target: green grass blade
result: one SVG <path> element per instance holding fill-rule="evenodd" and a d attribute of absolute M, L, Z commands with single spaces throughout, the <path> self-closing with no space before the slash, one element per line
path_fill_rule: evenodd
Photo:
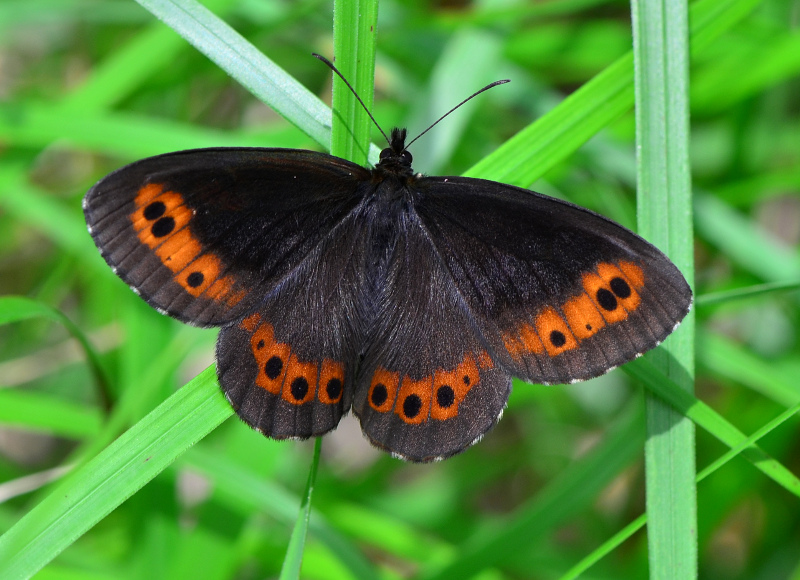
<path fill-rule="evenodd" d="M 688 86 L 689 61 L 688 6 L 684 0 L 633 0 L 634 63 L 636 98 L 637 186 L 637 210 L 639 233 L 666 252 L 693 286 L 693 236 L 691 216 L 691 181 L 689 167 L 689 119 Z M 697 577 L 697 508 L 695 474 L 694 424 L 659 397 L 648 395 L 646 399 L 648 432 L 645 453 L 650 579 L 691 579 Z M 676 333 L 667 340 L 661 348 L 645 355 L 667 376 L 688 392 L 694 390 L 694 315 L 690 312 Z"/>
<path fill-rule="evenodd" d="M 6 580 L 29 578 L 96 523 L 172 463 L 174 459 L 234 413 L 218 388 L 213 367 L 209 367 L 124 434 L 96 457 L 72 473 L 48 496 L 0 538 L 0 577 Z"/>
<path fill-rule="evenodd" d="M 378 4 L 377 0 L 335 0 L 334 5 L 334 52 L 336 66 L 353 87 L 368 109 L 372 110 L 373 102 Z M 369 157 L 372 122 L 366 112 L 341 79 L 333 75 L 333 119 L 331 153 L 365 166 Z"/>
<path fill-rule="evenodd" d="M 317 97 L 258 50 L 244 38 L 202 5 L 193 0 L 138 0 L 140 4 L 169 26 L 229 74 L 250 92 L 327 149 L 330 145 L 331 117 L 330 111 Z"/>
<path fill-rule="evenodd" d="M 300 578 L 302 559 L 306 538 L 309 527 L 309 521 L 311 513 L 311 501 L 319 463 L 321 446 L 321 438 L 317 437 L 315 441 L 313 457 L 305 490 L 287 551 L 280 574 L 280 580 L 292 580 Z"/>
<path fill-rule="evenodd" d="M 734 300 L 746 299 L 765 294 L 782 291 L 791 291 L 800 289 L 800 280 L 786 282 L 779 282 L 769 283 L 723 291 L 708 293 L 697 297 L 695 302 L 698 307 L 703 307 L 721 303 L 727 303 Z"/>

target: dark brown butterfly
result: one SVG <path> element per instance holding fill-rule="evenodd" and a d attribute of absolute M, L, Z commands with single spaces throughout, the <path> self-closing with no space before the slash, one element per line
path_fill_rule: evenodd
<path fill-rule="evenodd" d="M 241 419 L 272 438 L 305 438 L 330 432 L 352 407 L 370 441 L 400 458 L 424 462 L 457 454 L 476 441 L 497 422 L 509 397 L 512 376 L 539 383 L 564 383 L 593 378 L 650 350 L 672 332 L 691 307 L 692 293 L 680 272 L 658 249 L 627 229 L 589 210 L 524 189 L 480 179 L 424 176 L 413 172 L 403 129 L 395 129 L 373 170 L 324 153 L 287 149 L 232 148 L 183 151 L 141 160 L 109 174 L 90 190 L 83 201 L 86 220 L 95 243 L 112 269 L 156 310 L 193 325 L 222 327 L 217 344 L 217 370 L 221 387 Z"/>

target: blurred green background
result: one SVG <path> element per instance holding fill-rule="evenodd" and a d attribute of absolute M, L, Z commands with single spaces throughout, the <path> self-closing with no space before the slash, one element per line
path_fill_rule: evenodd
<path fill-rule="evenodd" d="M 84 226 L 80 198 L 93 183 L 111 170 L 142 157 L 185 148 L 232 145 L 320 148 L 138 4 L 125 0 L 0 0 L 0 323 L 0 533 L 5 531 L 49 494 L 62 466 L 93 455 L 212 363 L 216 331 L 191 329 L 154 312 L 117 279 L 99 256 Z M 446 463 L 407 465 L 369 447 L 352 416 L 323 441 L 309 538 L 303 553 L 303 578 L 433 578 L 469 554 L 479 578 L 558 578 L 644 511 L 642 388 L 617 371 L 588 383 L 550 388 L 516 382 L 504 419 L 482 442 Z M 720 17 L 720 35 L 691 54 L 691 163 L 696 204 L 697 396 L 745 433 L 753 433 L 800 399 L 800 293 L 800 1 L 752 0 Z M 493 79 L 510 78 L 513 82 L 484 94 L 413 145 L 416 171 L 435 174 L 461 174 L 631 50 L 630 5 L 617 0 L 381 1 L 379 13 L 374 114 L 383 127 L 408 126 L 412 136 L 468 94 Z M 43 568 L 36 578 L 94 579 L 277 578 L 308 474 L 312 442 L 271 442 L 230 418 Z M 713 579 L 800 579 L 800 500 L 738 457 L 698 485 L 699 577 Z M 318 0 L 207 0 L 204 4 L 323 101 L 330 103 L 331 74 L 310 52 L 332 55 L 332 3 Z M 635 227 L 634 115 L 630 108 L 530 187 L 601 212 L 629 227 Z M 646 534 L 640 531 L 585 572 L 584 578 L 645 578 L 649 567 Z M 63 312 L 98 351 L 114 409 L 124 408 L 108 425 L 92 365 L 65 325 L 50 310 L 23 316 L 9 296 L 25 296 Z M 759 443 L 790 471 L 800 475 L 800 422 L 792 417 Z M 698 428 L 697 466 L 702 469 L 728 449 Z M 718 292 L 784 281 L 795 285 L 736 297 Z"/>

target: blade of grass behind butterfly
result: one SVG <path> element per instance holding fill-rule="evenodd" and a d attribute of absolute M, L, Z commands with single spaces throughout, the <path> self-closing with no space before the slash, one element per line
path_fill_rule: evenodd
<path fill-rule="evenodd" d="M 632 107 L 634 101 L 633 86 L 633 57 L 631 52 L 619 59 L 567 97 L 555 108 L 525 128 L 467 171 L 464 175 L 489 179 L 522 186 L 528 186 L 574 152 L 600 130 Z M 711 41 L 734 25 L 756 7 L 763 0 L 699 0 L 690 7 L 690 41 L 693 52 L 703 50 Z"/>
<path fill-rule="evenodd" d="M 144 7 L 169 26 L 229 74 L 254 95 L 299 128 L 324 147 L 330 147 L 330 110 L 317 97 L 258 50 L 238 33 L 195 0 L 136 0 Z"/>
<path fill-rule="evenodd" d="M 639 233 L 667 253 L 693 287 L 693 236 L 691 216 L 691 181 L 689 169 L 689 130 L 688 77 L 689 68 L 688 9 L 686 0 L 632 0 L 636 115 L 637 173 L 637 217 Z M 695 578 L 697 574 L 697 509 L 696 505 L 694 427 L 690 420 L 657 396 L 646 390 L 647 437 L 645 447 L 646 493 L 648 520 L 648 559 L 651 578 Z M 694 390 L 694 313 L 690 312 L 675 333 L 658 349 L 645 355 L 657 368 L 690 394 Z"/>
<path fill-rule="evenodd" d="M 305 542 L 308 529 L 311 509 L 311 499 L 316 477 L 319 460 L 322 439 L 318 437 L 315 442 L 313 457 L 307 483 L 300 507 L 297 520 L 293 529 L 288 547 L 279 578 L 283 580 L 292 580 L 300 578 L 300 573 Z"/>
<path fill-rule="evenodd" d="M 377 0 L 335 0 L 333 30 L 335 63 L 340 72 L 350 83 L 369 110 L 373 108 L 374 90 L 374 81 L 378 4 Z M 333 108 L 332 131 L 330 149 L 332 154 L 349 160 L 360 165 L 366 165 L 370 149 L 370 137 L 372 122 L 367 113 L 342 80 L 333 74 Z M 377 156 L 370 160 L 376 162 Z"/>

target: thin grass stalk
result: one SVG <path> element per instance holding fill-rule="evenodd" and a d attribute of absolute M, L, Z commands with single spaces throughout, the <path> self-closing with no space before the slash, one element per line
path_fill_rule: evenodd
<path fill-rule="evenodd" d="M 640 233 L 667 253 L 692 284 L 693 280 L 691 205 L 691 183 L 689 169 L 689 120 L 688 97 L 689 43 L 688 6 L 685 0 L 632 0 L 633 19 L 638 194 L 638 224 Z M 650 579 L 688 579 L 697 577 L 697 533 L 694 444 L 694 427 L 690 420 L 676 411 L 667 403 L 647 392 L 646 397 L 647 434 L 645 450 Z M 694 362 L 693 353 L 694 318 L 691 312 L 678 331 L 661 348 L 648 355 L 652 363 L 685 390 L 693 391 Z"/>
<path fill-rule="evenodd" d="M 342 74 L 351 84 L 368 108 L 372 109 L 373 100 L 378 0 L 335 0 L 334 5 L 334 62 Z M 362 165 L 366 165 L 369 152 L 371 121 L 366 112 L 341 79 L 333 75 L 333 106 L 331 153 Z"/>

